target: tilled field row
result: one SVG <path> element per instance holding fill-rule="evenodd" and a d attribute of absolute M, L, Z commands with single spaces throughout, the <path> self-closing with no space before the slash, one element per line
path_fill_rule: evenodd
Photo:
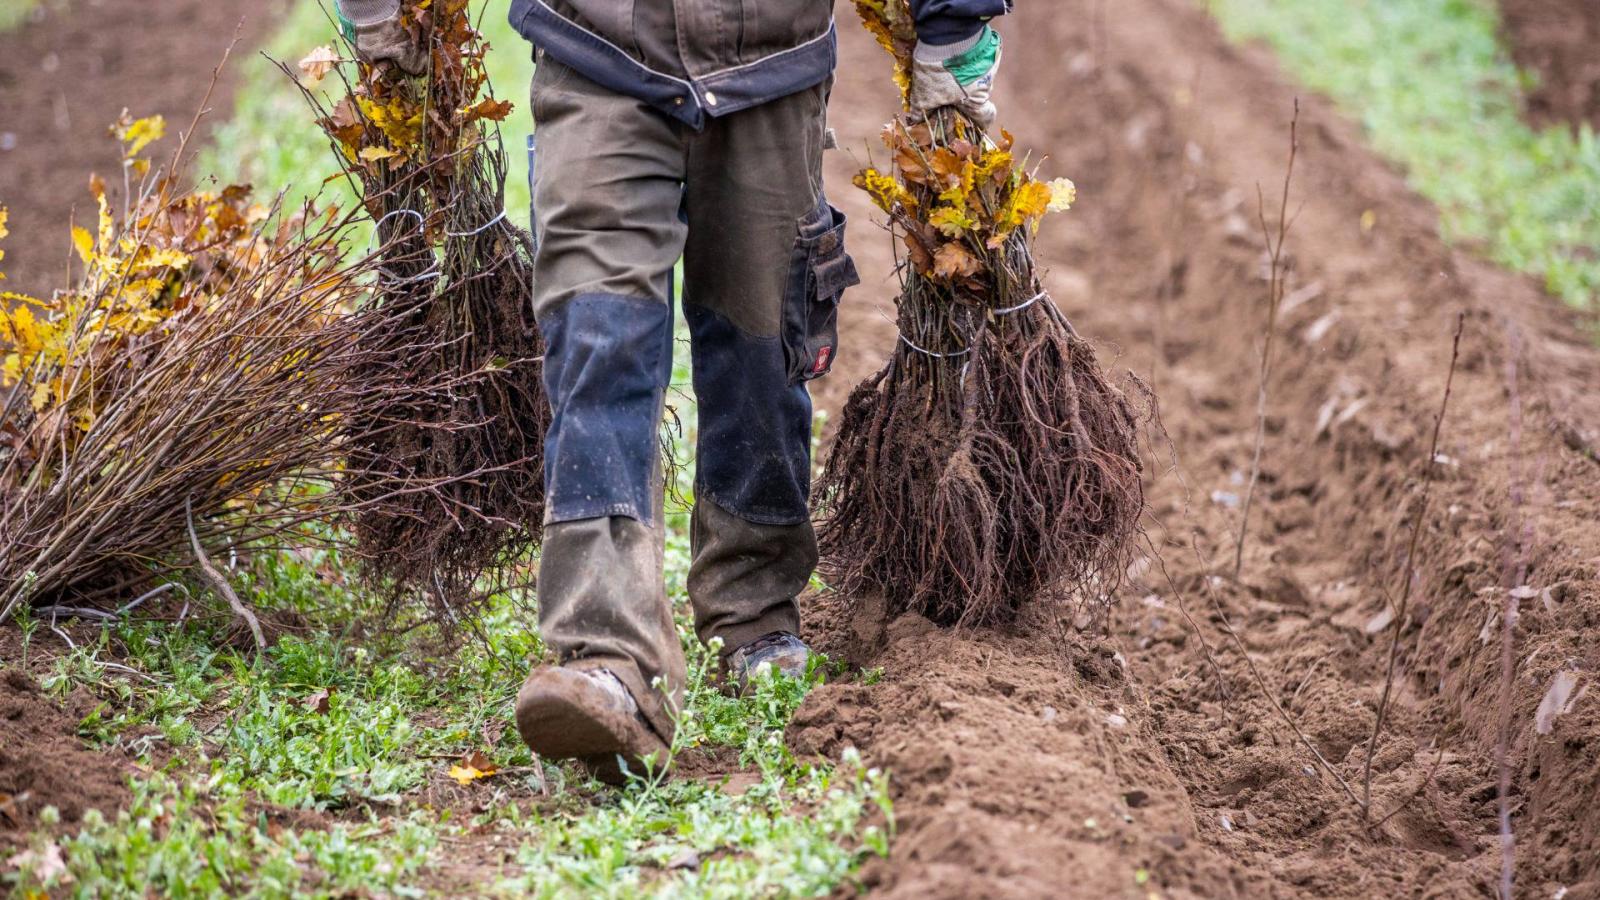
<path fill-rule="evenodd" d="M 1600 896 L 1600 712 L 1590 696 L 1538 715 L 1553 683 L 1592 680 L 1600 660 L 1584 634 L 1600 618 L 1595 448 L 1600 359 L 1576 322 L 1535 286 L 1440 244 L 1431 209 L 1362 146 L 1359 131 L 1317 98 L 1302 96 L 1287 289 L 1270 392 L 1261 479 L 1239 578 L 1229 577 L 1254 436 L 1258 358 L 1266 326 L 1267 268 L 1257 202 L 1275 219 L 1297 93 L 1262 51 L 1229 47 L 1197 8 L 1183 0 L 1133 0 L 1068 17 L 1044 4 L 1021 5 L 1012 20 L 1001 118 L 1046 169 L 1079 182 L 1081 206 L 1041 237 L 1051 290 L 1079 327 L 1155 386 L 1166 430 L 1151 435 L 1152 557 L 1126 594 L 1115 639 L 1104 647 L 1069 636 L 1044 614 L 1011 632 L 943 633 L 914 618 L 882 627 L 828 599 L 810 612 L 829 649 L 887 671 L 881 684 L 825 687 L 801 710 L 792 739 L 801 751 L 835 752 L 852 743 L 894 770 L 901 830 L 893 858 L 868 869 L 869 884 L 902 896 L 1489 896 L 1501 871 L 1497 751 L 1505 714 L 1518 895 Z M 876 47 L 849 29 L 833 112 L 846 149 L 829 171 L 836 201 L 855 214 L 854 244 L 865 278 L 846 317 L 853 353 L 820 400 L 832 410 L 893 344 L 894 329 L 880 314 L 894 292 L 890 242 L 865 227 L 871 212 L 846 186 L 893 104 Z M 1387 722 L 1365 773 L 1410 539 L 1430 479 Z M 1428 461 L 1429 439 L 1450 367 L 1452 332 L 1464 316 L 1462 350 L 1438 457 Z M 1506 603 L 1514 604 L 1509 681 L 1501 676 Z"/>

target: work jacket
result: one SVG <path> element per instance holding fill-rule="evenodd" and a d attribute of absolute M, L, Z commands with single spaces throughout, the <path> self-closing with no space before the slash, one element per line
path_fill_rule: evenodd
<path fill-rule="evenodd" d="M 638 98 L 697 129 L 710 117 L 726 115 L 820 84 L 832 74 L 838 59 L 832 0 L 512 0 L 510 22 L 543 53 L 608 89 Z M 955 43 L 974 35 L 988 18 L 1008 12 L 1012 0 L 911 0 L 920 39 L 933 44 Z"/>

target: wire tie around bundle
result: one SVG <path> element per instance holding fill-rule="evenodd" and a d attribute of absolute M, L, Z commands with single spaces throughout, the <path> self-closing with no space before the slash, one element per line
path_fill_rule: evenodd
<path fill-rule="evenodd" d="M 385 287 L 409 284 L 441 277 L 442 273 L 440 262 L 435 258 L 431 267 L 417 274 L 403 277 L 397 276 L 382 266 L 376 267 L 379 274 L 388 278 Z M 426 218 L 416 210 L 408 208 L 401 208 L 386 213 L 375 222 L 373 237 L 374 242 L 380 239 L 379 231 L 386 222 L 398 216 L 409 216 L 417 220 L 418 234 L 425 236 Z M 369 243 L 369 254 L 376 251 L 376 247 Z"/>
<path fill-rule="evenodd" d="M 476 236 L 498 224 L 506 218 L 507 212 L 503 208 L 499 214 L 478 228 L 473 230 L 462 232 L 446 232 L 447 236 L 452 237 L 465 237 Z"/>
<path fill-rule="evenodd" d="M 996 317 L 1015 313 L 1027 309 L 1043 298 L 1047 295 L 1047 291 L 1041 291 L 1028 300 L 1018 305 L 1003 309 L 993 311 L 992 315 Z"/>
<path fill-rule="evenodd" d="M 917 345 L 910 340 L 902 333 L 898 333 L 899 338 L 906 346 L 915 351 L 934 358 L 938 358 L 942 359 L 962 357 L 971 353 L 973 348 L 969 346 L 961 351 L 949 353 L 942 353 L 928 350 Z"/>

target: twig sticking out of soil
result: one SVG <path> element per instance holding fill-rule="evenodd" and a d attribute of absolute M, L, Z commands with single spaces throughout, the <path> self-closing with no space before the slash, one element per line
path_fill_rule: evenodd
<path fill-rule="evenodd" d="M 1363 769 L 1363 786 L 1361 804 L 1364 817 L 1370 816 L 1371 802 L 1372 768 L 1379 740 L 1384 727 L 1395 680 L 1400 640 L 1408 612 L 1416 574 L 1416 553 L 1420 534 L 1429 509 L 1442 425 L 1447 411 L 1459 359 L 1465 316 L 1458 314 L 1453 340 L 1451 358 L 1443 395 L 1435 421 L 1428 455 L 1425 461 L 1419 506 L 1415 515 L 1403 566 L 1401 588 L 1391 624 L 1391 638 L 1387 658 L 1386 676 L 1377 711 L 1373 730 L 1367 745 Z"/>
<path fill-rule="evenodd" d="M 1510 798 L 1512 779 L 1510 758 L 1515 666 L 1515 627 L 1518 619 L 1520 590 L 1526 584 L 1532 525 L 1525 521 L 1523 511 L 1525 492 L 1523 464 L 1523 408 L 1520 392 L 1518 363 L 1522 341 L 1514 328 L 1509 331 L 1505 368 L 1509 406 L 1508 413 L 1510 518 L 1502 587 L 1506 594 L 1501 613 L 1501 669 L 1498 696 L 1498 738 L 1496 743 L 1497 789 L 1497 813 L 1502 860 L 1498 889 L 1501 900 L 1513 900 L 1515 861 L 1515 835 L 1511 819 Z"/>
<path fill-rule="evenodd" d="M 236 615 L 247 624 L 259 652 L 267 648 L 265 637 L 257 617 L 240 599 L 223 574 L 210 560 L 201 543 L 195 528 L 191 499 L 185 498 L 186 525 L 191 549 L 201 573 L 214 591 L 226 599 Z"/>
<path fill-rule="evenodd" d="M 1264 343 L 1259 365 L 1256 418 L 1251 469 L 1241 511 L 1241 518 L 1236 543 L 1233 576 L 1236 581 L 1240 577 L 1254 495 L 1259 479 L 1264 445 L 1268 398 L 1278 317 L 1286 289 L 1286 261 L 1283 254 L 1285 244 L 1292 222 L 1288 215 L 1288 206 L 1293 175 L 1298 153 L 1298 132 L 1299 102 L 1296 98 L 1290 129 L 1290 146 L 1280 203 L 1276 231 L 1270 229 L 1267 223 L 1264 198 L 1258 185 L 1258 215 L 1263 238 L 1270 258 L 1268 302 Z"/>
<path fill-rule="evenodd" d="M 1244 660 L 1259 690 L 1323 770 L 1328 773 L 1357 806 L 1364 808 L 1363 802 L 1349 782 L 1317 748 L 1290 713 L 1281 704 L 1268 684 L 1231 621 L 1215 596 L 1210 577 L 1203 579 L 1208 598 L 1224 630 Z M 1211 567 L 1199 548 L 1198 540 L 1192 540 L 1192 548 L 1201 565 L 1202 571 L 1210 571 Z"/>

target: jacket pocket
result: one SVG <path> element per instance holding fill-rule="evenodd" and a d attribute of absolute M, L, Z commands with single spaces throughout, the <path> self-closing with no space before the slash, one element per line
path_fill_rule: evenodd
<path fill-rule="evenodd" d="M 820 198 L 817 208 L 800 219 L 783 301 L 782 337 L 789 380 L 792 384 L 820 378 L 831 370 L 837 355 L 838 343 L 838 306 L 844 290 L 861 282 L 854 263 L 845 249 L 846 215 Z"/>

